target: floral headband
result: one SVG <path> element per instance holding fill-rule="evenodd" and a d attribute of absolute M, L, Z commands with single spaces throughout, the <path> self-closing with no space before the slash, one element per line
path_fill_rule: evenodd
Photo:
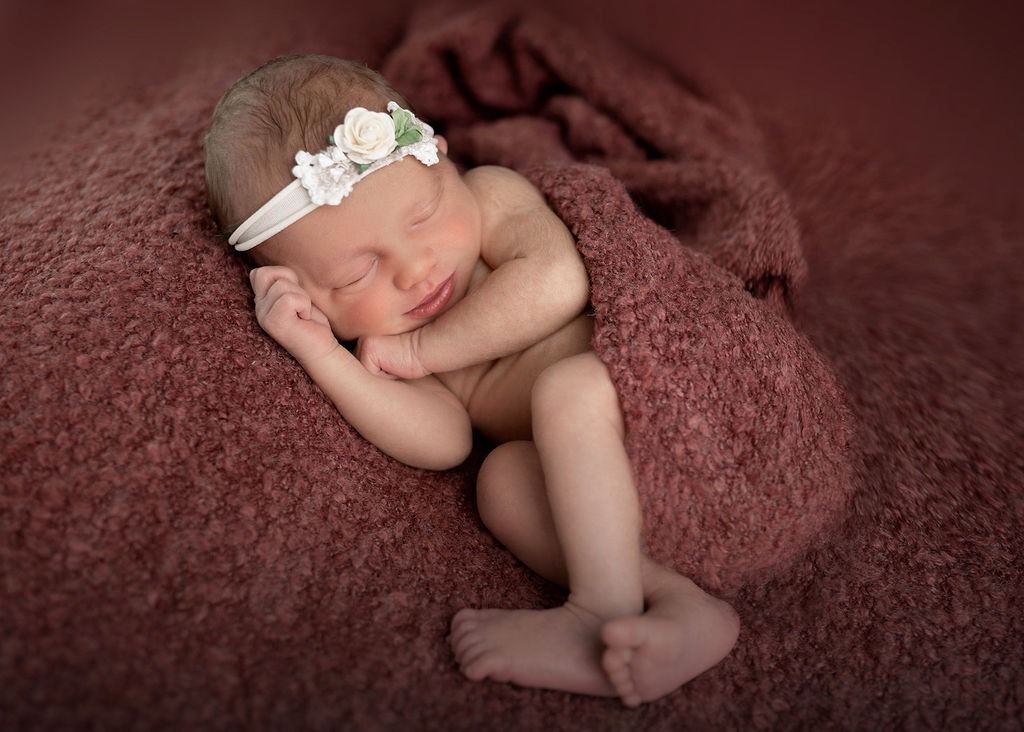
<path fill-rule="evenodd" d="M 330 146 L 315 155 L 301 150 L 296 154 L 292 173 L 296 178 L 242 223 L 230 236 L 229 242 L 239 252 L 251 249 L 322 205 L 338 205 L 352 190 L 355 184 L 368 175 L 411 154 L 426 166 L 438 163 L 437 141 L 432 128 L 392 100 L 387 106 L 388 113 L 373 112 L 361 107 L 351 109 L 329 139 Z"/>

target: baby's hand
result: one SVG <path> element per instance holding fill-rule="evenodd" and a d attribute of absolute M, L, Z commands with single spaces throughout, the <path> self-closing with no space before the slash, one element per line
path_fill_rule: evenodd
<path fill-rule="evenodd" d="M 417 354 L 417 330 L 397 335 L 367 336 L 359 340 L 355 354 L 370 373 L 387 378 L 398 379 L 417 379 L 428 375 L 432 372 L 424 367 Z"/>
<path fill-rule="evenodd" d="M 314 305 L 306 292 L 299 286 L 296 274 L 289 268 L 278 266 L 267 266 L 253 269 L 250 274 L 250 280 L 255 296 L 255 309 L 258 321 L 265 331 L 302 364 L 323 357 L 338 347 L 338 343 L 323 312 Z"/>

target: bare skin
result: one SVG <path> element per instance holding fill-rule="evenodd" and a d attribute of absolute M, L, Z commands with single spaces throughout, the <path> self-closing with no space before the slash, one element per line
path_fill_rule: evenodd
<path fill-rule="evenodd" d="M 664 696 L 719 662 L 730 651 L 738 635 L 739 621 L 730 605 L 705 593 L 687 578 L 641 555 L 644 613 L 605 621 L 570 600 L 563 607 L 550 610 L 462 610 L 453 618 L 450 641 L 463 673 L 472 680 L 489 679 L 602 696 L 617 696 L 630 707 Z M 478 492 L 481 514 L 493 533 L 529 567 L 550 580 L 568 587 L 569 580 L 544 488 L 544 475 L 534 446 L 529 441 L 505 443 L 489 458 L 480 475 Z"/>
<path fill-rule="evenodd" d="M 263 265 L 252 273 L 258 320 L 300 363 L 360 433 L 399 461 L 439 470 L 461 463 L 471 445 L 471 427 L 502 444 L 486 461 L 477 486 L 481 513 L 492 532 L 529 567 L 570 589 L 565 605 L 548 610 L 464 610 L 454 617 L 451 637 L 455 655 L 467 677 L 620 698 L 629 706 L 663 696 L 721 660 L 734 644 L 739 627 L 731 608 L 670 569 L 653 564 L 640 550 L 641 509 L 623 442 L 624 423 L 617 397 L 605 367 L 590 349 L 592 319 L 580 315 L 587 302 L 586 274 L 571 235 L 527 181 L 509 170 L 479 169 L 460 177 L 449 162 L 430 169 L 410 160 L 395 163 L 362 181 L 342 206 L 318 208 L 256 249 Z M 334 337 L 360 340 L 358 359 L 340 347 Z"/>
<path fill-rule="evenodd" d="M 718 663 L 733 648 L 740 623 L 729 605 L 708 595 L 684 577 L 651 562 L 651 581 L 660 585 L 652 593 L 648 609 L 641 615 L 605 622 L 570 601 L 560 607 L 547 610 L 462 609 L 452 620 L 450 642 L 463 674 L 471 680 L 491 680 L 600 696 L 617 696 L 630 708 L 663 697 Z"/>
<path fill-rule="evenodd" d="M 642 615 L 609 621 L 602 628 L 601 636 L 605 645 L 602 666 L 617 694 L 628 707 L 661 698 L 715 665 L 731 651 L 739 634 L 739 620 L 733 608 L 723 601 L 704 592 L 691 581 L 667 568 L 649 561 L 644 568 L 647 609 Z"/>

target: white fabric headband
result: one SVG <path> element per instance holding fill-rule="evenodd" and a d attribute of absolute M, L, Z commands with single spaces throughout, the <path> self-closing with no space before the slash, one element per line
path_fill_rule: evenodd
<path fill-rule="evenodd" d="M 432 166 L 438 162 L 437 140 L 431 127 L 392 101 L 387 104 L 388 113 L 372 112 L 361 107 L 351 109 L 329 139 L 332 145 L 314 155 L 302 150 L 296 153 L 292 173 L 296 179 L 274 196 L 243 222 L 229 237 L 229 242 L 239 252 L 251 249 L 322 205 L 338 205 L 362 178 L 411 154 L 425 165 Z"/>

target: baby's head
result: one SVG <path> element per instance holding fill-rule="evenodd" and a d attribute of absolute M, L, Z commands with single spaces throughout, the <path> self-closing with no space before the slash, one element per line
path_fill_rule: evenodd
<path fill-rule="evenodd" d="M 479 256 L 481 219 L 477 200 L 446 156 L 447 142 L 407 109 L 405 99 L 378 74 L 358 64 L 320 55 L 276 59 L 236 82 L 217 105 L 206 140 L 206 171 L 209 202 L 218 223 L 238 251 L 250 250 L 258 265 L 284 265 L 290 269 L 342 340 L 413 330 L 437 316 L 465 295 Z"/>
<path fill-rule="evenodd" d="M 350 109 L 358 107 L 383 112 L 390 100 L 407 109 L 408 103 L 380 74 L 358 63 L 328 56 L 311 55 L 281 57 L 266 63 L 235 82 L 216 105 L 206 137 L 206 181 L 210 207 L 221 230 L 229 233 L 292 180 L 291 172 L 296 151 L 305 150 L 314 154 L 328 146 L 328 137 Z"/>

